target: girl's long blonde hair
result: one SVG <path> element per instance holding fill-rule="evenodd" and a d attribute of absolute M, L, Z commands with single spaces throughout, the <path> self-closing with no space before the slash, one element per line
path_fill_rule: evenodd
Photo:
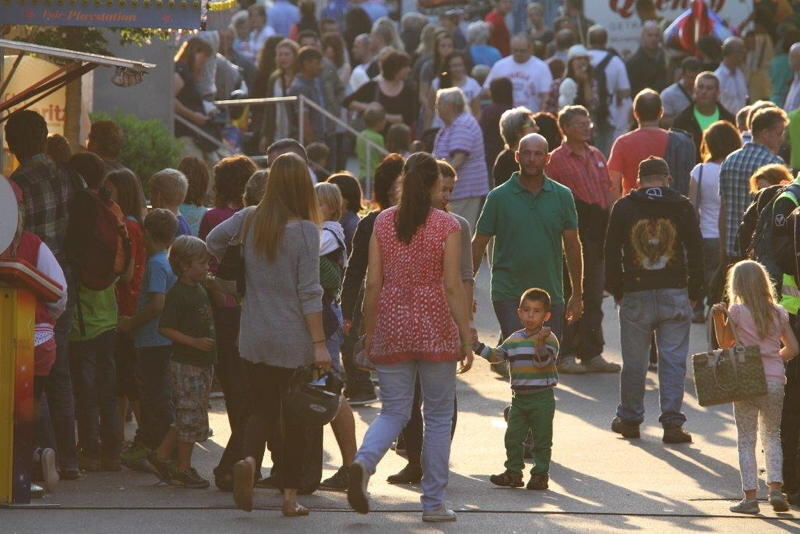
<path fill-rule="evenodd" d="M 776 325 L 777 310 L 776 305 L 776 295 L 766 270 L 760 263 L 750 260 L 743 260 L 735 264 L 728 274 L 726 284 L 726 292 L 731 304 L 741 304 L 747 307 L 753 317 L 759 337 L 765 338 L 771 334 Z"/>
<path fill-rule="evenodd" d="M 307 164 L 301 157 L 293 153 L 287 153 L 278 157 L 271 165 L 264 196 L 257 206 L 252 217 L 252 224 L 254 231 L 254 245 L 259 254 L 263 254 L 269 262 L 274 261 L 279 250 L 285 226 L 290 219 L 309 220 L 319 225 L 320 219 L 317 199 L 313 189 Z"/>

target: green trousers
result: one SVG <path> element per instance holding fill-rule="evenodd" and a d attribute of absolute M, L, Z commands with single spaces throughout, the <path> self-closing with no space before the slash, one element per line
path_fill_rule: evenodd
<path fill-rule="evenodd" d="M 507 472 L 522 473 L 524 466 L 524 448 L 523 443 L 530 429 L 532 433 L 534 443 L 533 452 L 534 465 L 530 473 L 548 473 L 552 449 L 552 434 L 555 405 L 554 393 L 551 388 L 537 393 L 525 395 L 515 395 L 512 400 L 511 408 L 508 415 L 507 429 L 505 435 L 505 444 L 507 459 L 505 465 Z"/>

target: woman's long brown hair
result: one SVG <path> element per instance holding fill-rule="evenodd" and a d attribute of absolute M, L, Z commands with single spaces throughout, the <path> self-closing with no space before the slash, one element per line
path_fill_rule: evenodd
<path fill-rule="evenodd" d="M 431 207 L 431 189 L 439 178 L 439 172 L 437 163 L 433 156 L 424 152 L 417 152 L 408 157 L 403 169 L 403 186 L 401 198 L 396 215 L 396 229 L 398 240 L 409 245 L 419 227 L 425 223 Z"/>
<path fill-rule="evenodd" d="M 308 220 L 320 224 L 319 208 L 310 177 L 307 164 L 301 157 L 293 153 L 287 153 L 280 156 L 272 163 L 264 196 L 255 209 L 252 224 L 254 231 L 254 245 L 259 254 L 263 254 L 270 263 L 277 257 L 286 223 L 291 219 Z"/>

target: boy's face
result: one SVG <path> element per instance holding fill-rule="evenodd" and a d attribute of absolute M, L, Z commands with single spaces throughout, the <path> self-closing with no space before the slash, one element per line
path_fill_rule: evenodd
<path fill-rule="evenodd" d="M 541 328 L 546 321 L 550 319 L 551 313 L 546 310 L 543 302 L 536 300 L 525 299 L 521 303 L 517 311 L 520 321 L 527 331 L 535 331 Z"/>
<path fill-rule="evenodd" d="M 432 190 L 432 198 L 431 200 L 432 206 L 438 209 L 445 210 L 447 206 L 455 184 L 455 178 L 446 176 L 440 174 L 439 183 L 442 185 L 437 194 L 435 190 Z"/>
<path fill-rule="evenodd" d="M 183 277 L 194 283 L 201 283 L 207 276 L 209 265 L 209 256 L 194 258 L 186 267 L 186 269 L 183 274 Z"/>

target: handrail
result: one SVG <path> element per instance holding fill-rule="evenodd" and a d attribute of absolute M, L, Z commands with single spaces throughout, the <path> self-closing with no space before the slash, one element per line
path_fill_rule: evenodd
<path fill-rule="evenodd" d="M 291 102 L 298 101 L 299 105 L 299 136 L 302 140 L 304 123 L 303 119 L 304 111 L 304 106 L 308 105 L 316 111 L 321 113 L 334 122 L 359 139 L 363 140 L 371 150 L 367 150 L 367 167 L 369 167 L 369 160 L 373 149 L 383 156 L 387 155 L 388 151 L 384 148 L 376 144 L 361 133 L 353 128 L 339 117 L 333 114 L 320 106 L 315 102 L 302 95 L 297 96 L 271 97 L 257 98 L 220 100 L 214 101 L 214 105 L 221 106 L 250 105 L 261 105 L 273 103 Z M 372 177 L 368 176 L 363 178 L 367 185 L 367 195 L 371 195 L 371 187 Z"/>
<path fill-rule="evenodd" d="M 173 117 L 183 125 L 187 127 L 196 134 L 202 137 L 207 141 L 215 145 L 219 149 L 223 149 L 227 154 L 225 155 L 231 155 L 232 153 L 229 147 L 224 144 L 218 139 L 217 139 L 205 132 L 189 121 L 176 113 Z"/>

